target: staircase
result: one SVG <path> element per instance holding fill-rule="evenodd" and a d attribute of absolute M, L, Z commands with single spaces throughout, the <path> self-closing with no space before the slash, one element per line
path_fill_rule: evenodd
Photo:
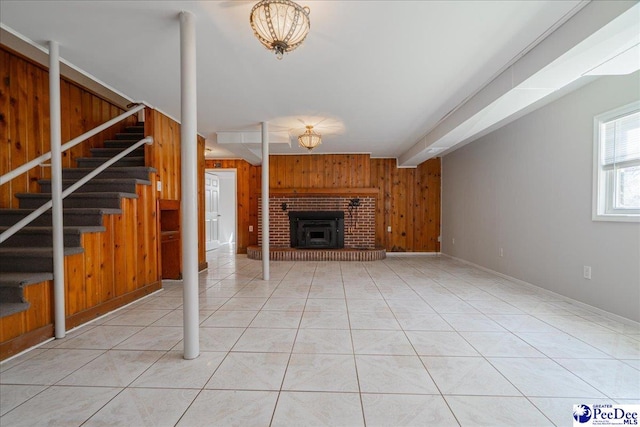
<path fill-rule="evenodd" d="M 103 215 L 121 213 L 120 206 L 122 198 L 137 198 L 136 185 L 150 185 L 149 174 L 156 171 L 152 168 L 145 167 L 144 147 L 132 152 L 63 200 L 64 256 L 82 253 L 82 234 L 87 233 L 97 233 L 105 231 L 103 224 Z M 52 218 L 49 210 L 0 245 L 0 318 L 27 310 L 31 304 L 25 299 L 24 288 L 29 285 L 53 279 Z M 76 159 L 78 168 L 63 169 L 63 188 L 67 188 L 98 166 L 144 137 L 144 124 L 127 127 L 125 132 L 116 134 L 116 140 L 104 140 L 104 148 L 91 148 L 91 157 Z M 15 194 L 19 201 L 19 209 L 0 209 L 0 232 L 4 231 L 51 199 L 51 180 L 39 180 L 41 193 L 27 193 Z"/>

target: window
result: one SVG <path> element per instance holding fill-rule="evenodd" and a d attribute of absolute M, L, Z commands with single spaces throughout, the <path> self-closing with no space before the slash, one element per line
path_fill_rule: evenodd
<path fill-rule="evenodd" d="M 594 187 L 593 220 L 628 221 L 640 221 L 640 101 L 594 117 Z"/>

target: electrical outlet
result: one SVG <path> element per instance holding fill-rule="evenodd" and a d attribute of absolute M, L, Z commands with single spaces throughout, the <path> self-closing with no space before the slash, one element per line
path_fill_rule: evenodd
<path fill-rule="evenodd" d="M 504 256 L 504 253 L 503 248 L 499 248 L 499 256 L 502 257 Z"/>
<path fill-rule="evenodd" d="M 438 236 L 437 241 L 437 242 L 441 242 L 442 241 L 442 237 L 440 236 Z"/>
<path fill-rule="evenodd" d="M 253 225 L 249 225 L 249 232 L 253 232 Z"/>
<path fill-rule="evenodd" d="M 157 181 L 156 183 L 157 191 L 162 191 L 162 183 L 161 181 Z"/>
<path fill-rule="evenodd" d="M 387 232 L 390 232 L 388 233 L 392 232 L 392 227 L 390 226 L 387 227 Z"/>
<path fill-rule="evenodd" d="M 452 244 L 455 245 L 455 238 L 452 238 Z"/>
<path fill-rule="evenodd" d="M 583 277 L 586 279 L 591 280 L 591 266 L 583 266 Z"/>

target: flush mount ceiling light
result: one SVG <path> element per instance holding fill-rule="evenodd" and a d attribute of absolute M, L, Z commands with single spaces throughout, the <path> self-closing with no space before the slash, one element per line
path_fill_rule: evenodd
<path fill-rule="evenodd" d="M 307 125 L 306 128 L 307 129 L 302 135 L 298 136 L 298 141 L 300 146 L 309 150 L 310 152 L 314 148 L 321 144 L 321 135 L 312 131 L 313 127 L 312 125 Z"/>
<path fill-rule="evenodd" d="M 284 53 L 289 52 L 297 48 L 304 40 L 309 32 L 310 26 L 309 15 L 310 11 L 308 7 L 303 7 L 289 0 L 262 0 L 253 7 L 250 16 L 250 23 L 255 35 L 258 39 L 266 48 L 275 52 L 278 59 L 282 59 Z"/>

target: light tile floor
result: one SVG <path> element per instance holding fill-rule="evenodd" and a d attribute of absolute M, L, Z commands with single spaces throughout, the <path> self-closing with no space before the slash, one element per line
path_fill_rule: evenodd
<path fill-rule="evenodd" d="M 231 426 L 293 426 L 316 425 L 345 426 L 453 426 L 460 425 L 519 426 L 572 425 L 573 403 L 640 403 L 640 326 L 618 322 L 553 295 L 528 288 L 445 257 L 431 256 L 399 256 L 376 262 L 272 262 L 270 281 L 261 281 L 261 263 L 223 249 L 208 253 L 209 270 L 200 275 L 200 357 L 191 361 L 182 360 L 182 290 L 180 282 L 165 282 L 166 289 L 72 332 L 65 339 L 53 341 L 0 365 L 0 426 L 62 425 L 67 426 Z"/>

